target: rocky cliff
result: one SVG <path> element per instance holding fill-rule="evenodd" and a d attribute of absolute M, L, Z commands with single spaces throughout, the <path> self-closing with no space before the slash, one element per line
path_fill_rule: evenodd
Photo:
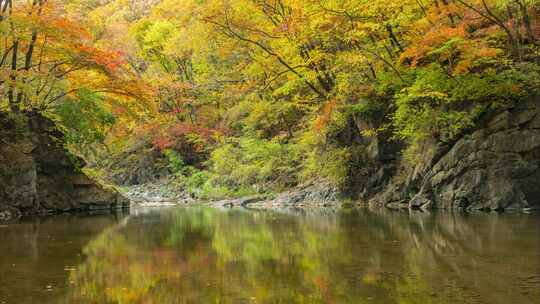
<path fill-rule="evenodd" d="M 385 190 L 370 197 L 369 201 L 371 205 L 393 208 L 404 208 L 481 210 L 540 209 L 540 103 L 535 100 L 502 110 L 494 111 L 486 115 L 479 123 L 476 128 L 452 144 L 444 145 L 434 143 L 428 146 L 422 158 L 415 164 L 401 165 L 401 173 L 397 173 L 386 185 Z"/>
<path fill-rule="evenodd" d="M 0 219 L 8 219 L 22 215 L 43 213 L 124 208 L 129 206 L 129 202 L 115 190 L 105 188 L 89 178 L 77 169 L 85 165 L 83 160 L 73 156 L 63 147 L 62 142 L 63 135 L 57 129 L 52 121 L 36 113 L 9 115 L 0 113 Z"/>

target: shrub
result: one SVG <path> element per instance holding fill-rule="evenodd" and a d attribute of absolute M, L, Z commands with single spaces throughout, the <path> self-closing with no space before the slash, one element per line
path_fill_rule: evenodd
<path fill-rule="evenodd" d="M 272 141 L 250 138 L 241 138 L 233 140 L 219 147 L 212 152 L 210 159 L 210 171 L 219 177 L 219 182 L 225 185 L 234 186 L 263 185 L 273 187 L 278 187 L 290 184 L 294 177 L 295 159 L 294 154 L 290 153 L 290 146 L 276 141 Z"/>
<path fill-rule="evenodd" d="M 417 142 L 429 137 L 445 142 L 453 140 L 461 135 L 463 131 L 473 126 L 478 117 L 488 108 L 515 103 L 536 93 L 540 84 L 540 71 L 536 65 L 522 64 L 505 67 L 498 71 L 487 69 L 480 73 L 474 73 L 452 77 L 447 74 L 440 65 L 434 64 L 427 67 L 417 69 L 414 82 L 395 95 L 396 103 L 396 109 L 392 117 L 396 132 L 396 137 Z"/>
<path fill-rule="evenodd" d="M 115 123 L 115 116 L 103 106 L 104 101 L 103 97 L 87 89 L 78 90 L 75 98 L 68 98 L 54 109 L 53 113 L 59 121 L 68 144 L 74 145 L 80 150 L 84 150 L 87 145 L 98 143 L 103 143 L 106 137 L 108 131 Z"/>
<path fill-rule="evenodd" d="M 163 153 L 167 159 L 168 163 L 167 166 L 172 173 L 177 175 L 181 175 L 185 173 L 186 168 L 184 160 L 183 160 L 181 155 L 175 151 L 173 150 L 167 149 L 163 151 Z"/>
<path fill-rule="evenodd" d="M 300 179 L 303 180 L 318 179 L 322 178 L 330 182 L 335 185 L 342 185 L 346 180 L 348 172 L 349 163 L 351 156 L 348 148 L 333 148 L 325 151 L 312 150 L 305 155 L 307 155 L 302 164 L 302 170 L 300 173 Z"/>

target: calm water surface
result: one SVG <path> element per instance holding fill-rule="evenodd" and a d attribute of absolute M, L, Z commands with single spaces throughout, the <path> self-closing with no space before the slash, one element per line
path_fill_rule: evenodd
<path fill-rule="evenodd" d="M 303 303 L 540 303 L 540 216 L 521 214 L 474 214 L 428 213 L 314 210 L 304 211 L 282 210 L 269 211 L 225 210 L 198 208 L 147 209 L 133 209 L 130 215 L 61 216 L 44 219 L 27 219 L 19 223 L 0 225 L 0 303 Z"/>

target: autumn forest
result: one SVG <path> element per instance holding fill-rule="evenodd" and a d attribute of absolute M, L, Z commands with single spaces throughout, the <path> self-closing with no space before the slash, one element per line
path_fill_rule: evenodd
<path fill-rule="evenodd" d="M 540 87 L 539 43 L 540 39 L 540 3 L 535 0 L 405 0 L 401 1 L 365 0 L 238 0 L 1 0 L 0 5 L 0 110 L 10 116 L 36 111 L 53 120 L 64 135 L 64 143 L 71 153 L 85 159 L 87 174 L 106 181 L 123 169 L 116 164 L 138 153 L 154 152 L 156 172 L 166 171 L 173 184 L 199 198 L 238 197 L 256 193 L 275 193 L 315 180 L 323 180 L 341 189 L 349 190 L 358 184 L 359 172 L 373 163 L 373 144 L 376 140 L 376 158 L 380 161 L 390 154 L 402 164 L 394 172 L 416 163 L 431 146 L 451 144 L 476 128 L 483 117 L 499 109 L 504 109 L 534 97 Z M 129 163 L 128 172 L 138 165 Z"/>

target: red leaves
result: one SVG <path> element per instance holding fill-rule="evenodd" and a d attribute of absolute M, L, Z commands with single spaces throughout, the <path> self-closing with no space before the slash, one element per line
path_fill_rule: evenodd
<path fill-rule="evenodd" d="M 163 151 L 164 150 L 168 149 L 174 146 L 174 140 L 168 137 L 160 137 L 162 136 L 155 138 L 153 142 L 154 146 Z"/>
<path fill-rule="evenodd" d="M 190 142 L 195 145 L 198 150 L 202 150 L 204 148 L 201 144 L 201 142 L 209 142 L 217 131 L 217 130 L 212 129 L 200 126 L 185 122 L 179 122 L 167 128 L 154 137 L 153 144 L 161 150 L 172 148 L 179 144 Z"/>
<path fill-rule="evenodd" d="M 178 123 L 174 125 L 168 130 L 168 131 L 171 136 L 177 137 L 184 136 L 188 134 L 196 134 L 206 139 L 208 139 L 213 135 L 214 131 L 210 129 L 188 123 Z"/>

